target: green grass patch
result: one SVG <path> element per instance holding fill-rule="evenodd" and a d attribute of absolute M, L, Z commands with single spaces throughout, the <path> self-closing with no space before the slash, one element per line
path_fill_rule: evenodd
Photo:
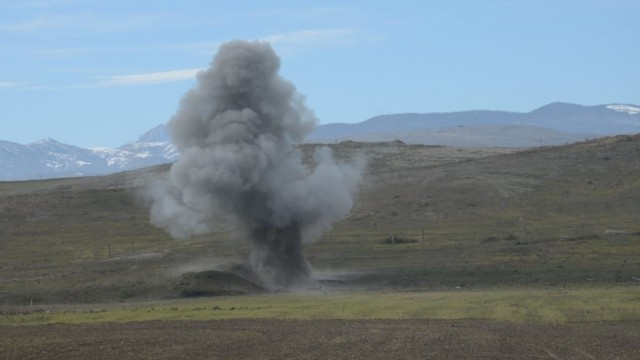
<path fill-rule="evenodd" d="M 161 302 L 117 304 L 70 307 L 42 308 L 35 311 L 29 307 L 13 308 L 14 313 L 5 312 L 0 318 L 0 325 L 121 322 L 159 320 L 203 320 L 257 318 L 298 319 L 417 319 L 437 320 L 484 319 L 525 323 L 556 323 L 640 320 L 640 298 L 638 287 L 629 286 L 625 287 L 583 289 L 520 289 L 481 291 L 407 292 L 370 292 L 281 294 L 209 298 Z"/>

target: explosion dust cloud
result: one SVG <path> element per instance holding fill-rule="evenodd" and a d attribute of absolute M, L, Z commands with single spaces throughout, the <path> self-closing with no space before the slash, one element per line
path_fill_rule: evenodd
<path fill-rule="evenodd" d="M 250 266 L 261 282 L 272 289 L 285 288 L 305 283 L 310 276 L 310 267 L 303 253 L 303 242 L 316 238 L 335 221 L 346 216 L 353 206 L 353 197 L 361 178 L 362 162 L 352 164 L 336 161 L 328 148 L 320 148 L 314 155 L 312 167 L 302 163 L 300 151 L 295 146 L 314 128 L 316 120 L 293 85 L 278 74 L 280 59 L 267 42 L 232 41 L 221 45 L 210 67 L 197 75 L 197 85 L 184 96 L 178 110 L 169 123 L 172 140 L 181 155 L 171 168 L 168 178 L 156 184 L 152 190 L 151 220 L 155 225 L 165 229 L 176 239 L 211 232 L 220 219 L 233 224 L 251 244 Z"/>

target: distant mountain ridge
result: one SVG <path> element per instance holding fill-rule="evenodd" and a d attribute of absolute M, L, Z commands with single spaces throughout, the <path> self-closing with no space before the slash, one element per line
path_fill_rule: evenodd
<path fill-rule="evenodd" d="M 0 141 L 0 180 L 23 180 L 98 175 L 130 170 L 174 161 L 179 157 L 175 148 L 167 138 L 163 140 L 165 130 L 163 124 L 145 133 L 135 142 L 126 144 L 117 148 L 98 147 L 87 149 L 61 143 L 53 139 L 47 138 L 30 144 L 24 145 L 6 141 Z"/>
<path fill-rule="evenodd" d="M 425 131 L 445 128 L 487 125 L 523 125 L 544 128 L 557 132 L 590 136 L 598 136 L 640 132 L 640 106 L 627 104 L 615 104 L 587 106 L 557 102 L 546 105 L 527 113 L 500 111 L 479 110 L 443 113 L 411 113 L 380 115 L 357 124 L 329 124 L 320 126 L 307 137 L 307 142 L 328 142 L 346 139 L 356 140 L 360 138 L 371 137 L 375 133 L 384 133 L 403 132 L 420 130 Z"/>
<path fill-rule="evenodd" d="M 640 106 L 629 104 L 614 104 L 587 106 L 556 102 L 543 106 L 528 113 L 480 110 L 443 113 L 411 113 L 380 115 L 359 123 L 348 124 L 344 123 L 320 125 L 306 139 L 306 143 L 330 143 L 347 140 L 362 141 L 385 141 L 400 140 L 407 143 L 456 146 L 491 147 L 529 147 L 570 143 L 598 136 L 636 133 L 640 132 Z M 137 141 L 114 148 L 99 147 L 87 149 L 61 143 L 51 139 L 45 139 L 26 145 L 0 140 L 0 180 L 21 180 L 76 176 L 99 175 L 130 170 L 175 161 L 179 155 L 176 148 L 171 144 L 167 126 L 163 123 L 142 134 Z"/>

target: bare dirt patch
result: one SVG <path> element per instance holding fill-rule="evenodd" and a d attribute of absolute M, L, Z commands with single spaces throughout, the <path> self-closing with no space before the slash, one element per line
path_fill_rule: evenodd
<path fill-rule="evenodd" d="M 636 359 L 640 357 L 640 328 L 638 322 L 606 323 L 585 323 L 558 325 L 540 324 L 517 324 L 476 320 L 447 321 L 395 320 L 348 320 L 226 320 L 222 321 L 160 321 L 69 325 L 5 326 L 0 328 L 0 359 L 121 359 L 125 358 L 148 359 L 220 359 L 241 358 L 280 359 L 284 358 L 311 359 L 347 358 L 352 359 L 417 359 L 469 358 L 530 359 Z"/>

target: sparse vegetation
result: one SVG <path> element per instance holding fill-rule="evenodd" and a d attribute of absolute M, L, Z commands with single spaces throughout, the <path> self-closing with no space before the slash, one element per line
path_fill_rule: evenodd
<path fill-rule="evenodd" d="M 413 244 L 418 243 L 418 240 L 413 238 L 407 237 L 393 236 L 393 235 L 386 238 L 381 242 L 384 244 L 393 244 L 391 245 L 400 244 Z"/>
<path fill-rule="evenodd" d="M 278 294 L 249 296 L 213 297 L 190 300 L 128 304 L 99 304 L 88 306 L 65 306 L 50 310 L 43 308 L 13 308 L 0 315 L 0 325 L 71 323 L 90 323 L 162 320 L 208 320 L 245 318 L 249 319 L 266 318 L 309 320 L 318 319 L 425 319 L 434 320 L 483 319 L 527 323 L 567 323 L 576 322 L 631 321 L 640 320 L 640 308 L 635 286 L 586 289 L 514 289 L 481 291 L 458 289 L 451 291 L 419 292 L 357 292 L 337 293 L 318 290 L 301 294 Z"/>
<path fill-rule="evenodd" d="M 459 286 L 481 289 L 498 287 L 601 286 L 638 283 L 631 278 L 640 276 L 639 211 L 640 161 L 635 154 L 639 142 L 613 138 L 569 146 L 514 152 L 388 144 L 379 145 L 356 143 L 334 145 L 337 157 L 348 157 L 364 151 L 369 159 L 367 179 L 351 216 L 337 225 L 319 241 L 306 246 L 306 255 L 316 270 L 340 269 L 364 273 L 351 279 L 349 285 L 359 289 L 446 290 Z M 148 222 L 148 211 L 135 188 L 143 185 L 150 175 L 140 172 L 107 177 L 8 183 L 0 184 L 2 221 L 0 248 L 0 303 L 15 304 L 77 303 L 171 298 L 179 296 L 170 284 L 184 271 L 219 269 L 223 258 L 226 263 L 241 262 L 247 257 L 247 245 L 231 229 L 221 228 L 216 233 L 184 241 L 174 240 Z M 167 170 L 167 166 L 150 169 L 158 175 Z M 597 161 L 606 152 L 611 161 Z M 307 155 L 312 154 L 311 145 L 302 148 Z"/>
<path fill-rule="evenodd" d="M 313 289 L 306 293 L 257 295 L 259 288 L 228 271 L 245 261 L 249 248 L 232 228 L 220 227 L 212 234 L 181 241 L 175 240 L 149 223 L 148 210 L 138 191 L 152 175 L 162 176 L 167 167 L 105 177 L 0 184 L 0 327 L 32 324 L 232 319 L 249 318 L 304 319 L 421 319 L 448 320 L 473 318 L 529 324 L 626 321 L 636 325 L 640 320 L 640 304 L 637 297 L 640 274 L 640 136 L 596 140 L 564 147 L 526 150 L 459 149 L 392 144 L 339 144 L 332 147 L 338 157 L 349 157 L 362 152 L 368 155 L 368 171 L 353 212 L 316 242 L 304 245 L 318 281 Z M 312 146 L 302 146 L 303 153 L 312 154 Z"/>

